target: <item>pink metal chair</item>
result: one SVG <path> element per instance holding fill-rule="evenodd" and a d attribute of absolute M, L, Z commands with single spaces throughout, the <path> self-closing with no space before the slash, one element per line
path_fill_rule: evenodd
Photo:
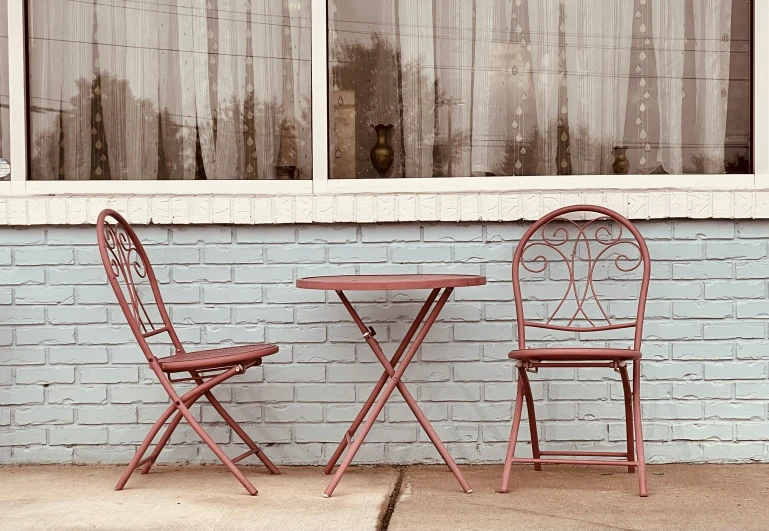
<path fill-rule="evenodd" d="M 237 375 L 242 374 L 249 368 L 260 365 L 263 357 L 276 353 L 279 349 L 275 345 L 261 344 L 188 352 L 183 348 L 166 311 L 154 272 L 142 244 L 133 229 L 119 213 L 108 209 L 100 213 L 97 223 L 97 237 L 99 249 L 109 282 L 115 293 L 121 308 L 151 368 L 170 398 L 172 403 L 155 423 L 116 485 L 115 490 L 122 490 L 134 470 L 142 466 L 141 474 L 147 474 L 183 417 L 252 496 L 258 491 L 234 464 L 253 454 L 257 456 L 273 474 L 279 474 L 278 470 L 254 442 L 226 411 L 212 393 L 213 387 Z M 189 408 L 204 395 L 213 407 L 246 444 L 250 450 L 232 459 L 228 458 L 190 413 Z M 175 351 L 173 355 L 159 358 L 154 355 L 147 338 L 167 333 Z M 171 383 L 192 380 L 197 386 L 180 397 Z M 176 413 L 151 454 L 144 457 L 153 439 L 174 413 Z M 144 289 L 137 284 L 149 285 L 149 294 Z M 190 377 L 176 377 L 181 373 L 189 373 Z M 143 293 L 147 295 L 146 302 L 141 298 Z"/>
<path fill-rule="evenodd" d="M 516 360 L 518 380 L 513 422 L 500 491 L 508 492 L 512 463 L 531 463 L 540 471 L 543 464 L 602 465 L 626 466 L 631 474 L 637 466 L 640 496 L 647 496 L 640 399 L 641 351 L 642 331 L 650 274 L 650 260 L 647 246 L 642 236 L 629 220 L 606 208 L 582 205 L 562 208 L 547 215 L 533 225 L 524 235 L 514 254 L 512 275 L 518 327 L 518 350 L 510 351 L 509 358 Z M 572 368 L 601 367 L 612 369 L 620 373 L 625 401 L 627 448 L 626 452 L 572 451 L 546 451 L 539 448 L 534 407 L 528 373 L 547 367 L 568 367 Z M 584 333 L 634 329 L 632 347 L 626 349 L 581 347 L 531 348 L 527 343 L 527 331 L 530 327 L 556 332 Z M 603 275 L 610 279 L 635 280 L 638 284 L 638 301 L 635 315 L 625 320 L 615 320 L 602 302 L 595 277 Z M 532 277 L 526 286 L 534 286 L 539 281 L 549 282 L 562 278 L 566 280 L 562 298 L 547 303 L 549 317 L 541 321 L 527 319 L 521 282 L 522 272 Z M 514 458 L 520 426 L 524 398 L 526 402 L 532 445 L 532 458 Z M 627 367 L 628 362 L 633 362 L 633 385 L 631 390 Z M 577 278 L 578 271 L 584 270 L 584 279 Z"/>

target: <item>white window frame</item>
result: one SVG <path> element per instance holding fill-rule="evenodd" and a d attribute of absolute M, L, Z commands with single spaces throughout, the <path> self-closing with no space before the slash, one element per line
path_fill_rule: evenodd
<path fill-rule="evenodd" d="M 594 176 L 411 178 L 402 179 L 340 180 L 328 179 L 328 35 L 327 0 L 312 0 L 313 179 L 304 181 L 185 181 L 183 188 L 173 181 L 29 181 L 27 149 L 25 45 L 26 31 L 23 0 L 8 0 L 9 53 L 11 155 L 12 173 L 10 182 L 0 182 L 0 225 L 63 224 L 93 223 L 99 210 L 107 205 L 122 209 L 135 223 L 283 223 L 417 221 L 507 221 L 535 219 L 556 206 L 579 202 L 602 204 L 636 219 L 678 217 L 701 218 L 769 218 L 769 99 L 759 96 L 769 93 L 769 68 L 754 68 L 754 175 L 598 175 Z M 754 1 L 754 50 L 769 50 L 769 1 Z"/>

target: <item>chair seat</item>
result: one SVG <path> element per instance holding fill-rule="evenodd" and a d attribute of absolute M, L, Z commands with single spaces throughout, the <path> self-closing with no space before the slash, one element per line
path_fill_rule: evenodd
<path fill-rule="evenodd" d="M 252 362 L 256 365 L 261 364 L 261 358 L 278 352 L 280 348 L 276 345 L 259 343 L 250 345 L 230 347 L 184 353 L 158 359 L 162 371 L 168 373 L 196 370 L 214 369 L 231 367 L 240 364 Z"/>
<path fill-rule="evenodd" d="M 642 355 L 640 351 L 625 349 L 597 348 L 544 348 L 538 349 L 515 350 L 509 353 L 509 358 L 524 361 L 530 360 L 547 361 L 594 361 L 631 360 L 640 359 Z"/>

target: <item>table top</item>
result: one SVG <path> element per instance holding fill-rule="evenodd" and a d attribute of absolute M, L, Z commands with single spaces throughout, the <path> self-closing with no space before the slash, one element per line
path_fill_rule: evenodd
<path fill-rule="evenodd" d="M 313 277 L 304 278 L 296 280 L 296 286 L 300 288 L 322 290 L 343 290 L 360 291 L 428 289 L 464 287 L 486 285 L 486 276 L 466 275 L 417 274 L 407 274 L 405 275 L 352 275 Z"/>

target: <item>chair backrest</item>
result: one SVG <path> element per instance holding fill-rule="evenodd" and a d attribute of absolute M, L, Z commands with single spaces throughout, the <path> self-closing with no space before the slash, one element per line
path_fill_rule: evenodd
<path fill-rule="evenodd" d="M 559 209 L 545 216 L 531 226 L 523 236 L 514 254 L 512 276 L 517 318 L 519 349 L 526 349 L 526 329 L 530 327 L 567 332 L 595 332 L 635 328 L 633 349 L 640 350 L 650 273 L 650 257 L 645 241 L 635 226 L 623 216 L 607 208 L 587 205 L 578 205 Z M 614 318 L 596 284 L 596 277 L 603 275 L 610 281 L 620 281 L 606 285 L 608 298 L 613 299 L 611 289 L 622 291 L 622 304 L 626 305 L 628 286 L 639 283 L 635 311 L 622 310 L 623 320 Z M 539 292 L 535 299 L 545 301 L 544 320 L 534 321 L 526 319 L 521 280 L 522 272 L 531 277 L 526 279 L 526 287 L 538 288 Z M 584 268 L 584 278 L 577 278 L 577 268 Z M 564 289 L 555 285 L 561 279 Z"/>
<path fill-rule="evenodd" d="M 97 239 L 101 257 L 110 284 L 114 291 L 126 319 L 148 361 L 152 361 L 155 357 L 146 339 L 163 333 L 168 333 L 177 354 L 184 351 L 173 327 L 162 299 L 157 280 L 144 248 L 135 232 L 122 215 L 111 209 L 105 209 L 100 214 L 97 221 Z"/>

